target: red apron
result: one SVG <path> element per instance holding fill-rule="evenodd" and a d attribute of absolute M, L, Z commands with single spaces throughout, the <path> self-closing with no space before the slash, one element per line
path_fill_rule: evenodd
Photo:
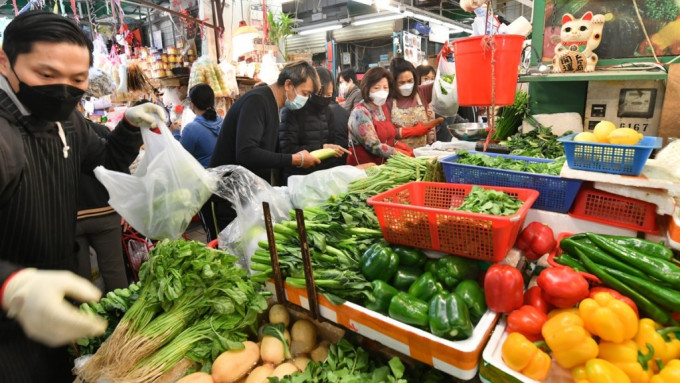
<path fill-rule="evenodd" d="M 390 119 L 385 104 L 382 108 L 386 121 L 378 121 L 374 118 L 372 122 L 377 135 L 381 143 L 393 147 L 395 144 L 396 132 L 396 128 Z M 386 158 L 372 155 L 363 145 L 350 145 L 348 149 L 350 152 L 347 159 L 347 165 L 357 165 L 367 163 L 374 163 L 379 165 L 385 162 Z"/>

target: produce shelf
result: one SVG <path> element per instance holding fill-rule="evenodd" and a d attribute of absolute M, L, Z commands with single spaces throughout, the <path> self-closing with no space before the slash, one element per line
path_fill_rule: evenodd
<path fill-rule="evenodd" d="M 454 377 L 465 380 L 473 379 L 477 374 L 479 363 L 483 349 L 499 317 L 496 313 L 488 311 L 483 315 L 469 339 L 461 341 L 449 341 L 398 321 L 350 302 L 346 302 L 340 305 L 334 305 L 318 293 L 319 308 L 321 317 L 384 345 L 412 358 L 425 363 Z M 287 301 L 309 310 L 310 307 L 306 289 L 292 287 L 286 284 L 285 293 Z M 266 288 L 273 292 L 275 288 L 273 281 L 266 282 Z"/>
<path fill-rule="evenodd" d="M 576 81 L 613 81 L 617 80 L 621 81 L 634 80 L 667 80 L 667 73 L 659 68 L 653 70 L 642 70 L 638 71 L 624 70 L 597 70 L 594 72 L 584 73 L 586 72 L 572 73 L 550 73 L 544 74 L 536 73 L 528 75 L 520 75 L 518 81 L 522 83 L 537 82 L 553 82 Z"/>

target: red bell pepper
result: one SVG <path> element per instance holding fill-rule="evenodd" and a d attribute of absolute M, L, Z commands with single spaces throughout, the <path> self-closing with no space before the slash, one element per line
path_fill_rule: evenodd
<path fill-rule="evenodd" d="M 541 331 L 544 323 L 548 320 L 546 313 L 541 312 L 538 308 L 529 305 L 525 305 L 509 314 L 507 321 L 507 330 L 509 333 L 516 332 L 520 333 L 533 342 L 538 341 L 542 339 Z"/>
<path fill-rule="evenodd" d="M 611 294 L 614 298 L 623 302 L 630 306 L 639 318 L 638 309 L 634 301 L 627 297 L 621 294 L 617 291 L 609 288 L 601 287 L 595 287 L 590 290 L 589 298 L 594 298 L 594 295 L 600 292 L 607 292 Z"/>
<path fill-rule="evenodd" d="M 557 267 L 551 267 L 543 270 L 536 281 L 543 291 L 543 298 L 548 302 L 559 308 L 566 308 L 571 307 L 588 297 L 589 291 L 589 286 L 587 280 L 579 273 L 569 267 L 561 266 Z"/>
<path fill-rule="evenodd" d="M 524 251 L 526 257 L 531 260 L 536 260 L 545 254 L 551 252 L 557 245 L 552 229 L 543 223 L 537 222 L 533 222 L 525 227 L 519 235 L 516 243 L 516 247 Z"/>
<path fill-rule="evenodd" d="M 523 305 L 523 291 L 524 283 L 522 275 L 520 271 L 514 267 L 507 265 L 494 264 L 487 270 L 484 281 L 484 289 L 486 302 L 489 309 L 498 313 L 509 313 Z"/>
<path fill-rule="evenodd" d="M 546 301 L 543 297 L 541 288 L 538 286 L 533 286 L 524 293 L 524 305 L 529 305 L 534 307 L 545 314 L 546 314 L 553 308 L 551 304 Z"/>

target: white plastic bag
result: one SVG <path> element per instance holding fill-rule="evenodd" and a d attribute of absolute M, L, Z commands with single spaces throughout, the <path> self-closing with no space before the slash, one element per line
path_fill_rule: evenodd
<path fill-rule="evenodd" d="M 362 170 L 352 166 L 345 165 L 314 172 L 308 175 L 300 176 L 302 175 L 289 176 L 288 181 L 290 200 L 295 208 L 303 209 L 309 206 L 314 206 L 323 203 L 332 195 L 336 195 L 346 193 L 348 188 L 349 183 L 356 179 L 366 178 L 366 173 Z"/>
<path fill-rule="evenodd" d="M 194 157 L 183 148 L 164 124 L 159 123 L 160 135 L 146 129 L 140 129 L 145 146 L 145 154 L 133 175 L 109 170 L 101 166 L 95 168 L 95 175 L 106 188 L 110 196 L 109 203 L 131 226 L 145 236 L 152 239 L 179 238 L 185 230 L 193 217 L 208 199 L 215 188 L 217 180 L 215 176 L 204 169 Z"/>
<path fill-rule="evenodd" d="M 435 80 L 433 86 L 432 109 L 438 115 L 446 117 L 453 117 L 457 112 L 459 107 L 456 81 L 455 76 L 451 84 L 442 79 L 442 76 L 447 75 L 455 75 L 455 63 L 446 61 L 445 59 L 441 59 L 439 62 Z"/>

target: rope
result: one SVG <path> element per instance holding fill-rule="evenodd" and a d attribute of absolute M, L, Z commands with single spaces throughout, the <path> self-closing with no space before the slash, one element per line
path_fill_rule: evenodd
<path fill-rule="evenodd" d="M 486 152 L 492 136 L 495 132 L 495 108 L 496 94 L 495 63 L 496 43 L 493 31 L 493 26 L 489 30 L 489 35 L 486 35 L 486 29 L 484 38 L 481 41 L 482 47 L 484 51 L 491 50 L 491 87 L 492 85 L 491 94 L 491 110 L 487 109 L 487 119 L 489 123 L 489 128 L 483 149 L 484 152 Z M 489 18 L 493 11 L 491 0 L 487 1 L 487 8 L 485 28 L 489 28 Z"/>

